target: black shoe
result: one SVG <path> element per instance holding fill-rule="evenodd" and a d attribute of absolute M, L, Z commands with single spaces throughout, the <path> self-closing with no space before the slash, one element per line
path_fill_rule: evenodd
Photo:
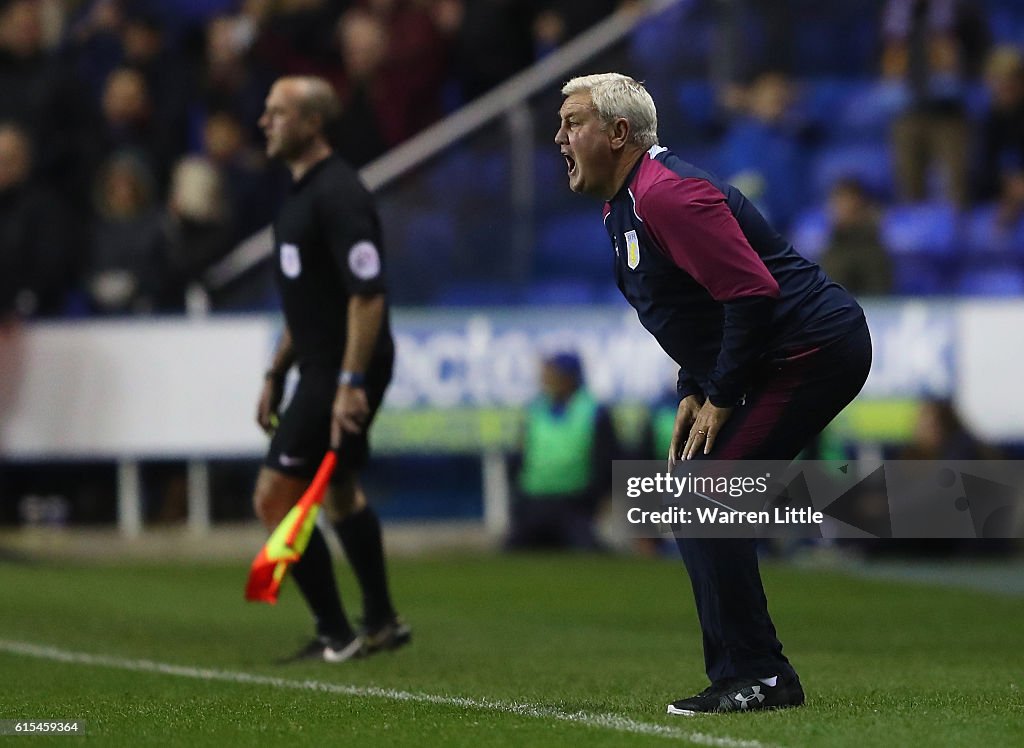
<path fill-rule="evenodd" d="M 362 657 L 365 653 L 364 643 L 358 635 L 354 635 L 348 640 L 343 640 L 323 635 L 319 635 L 291 656 L 280 660 L 278 664 L 284 664 L 302 661 L 323 661 L 333 663 L 339 663 Z"/>
<path fill-rule="evenodd" d="M 396 616 L 383 624 L 373 629 L 365 629 L 360 633 L 365 645 L 367 655 L 381 651 L 397 649 L 409 643 L 412 635 L 410 627 L 400 618 Z"/>
<path fill-rule="evenodd" d="M 672 715 L 693 716 L 698 714 L 777 709 L 802 706 L 805 699 L 801 684 L 798 678 L 784 679 L 778 676 L 774 686 L 770 686 L 757 679 L 732 679 L 720 684 L 714 684 L 695 696 L 673 702 L 667 706 L 667 713 Z"/>

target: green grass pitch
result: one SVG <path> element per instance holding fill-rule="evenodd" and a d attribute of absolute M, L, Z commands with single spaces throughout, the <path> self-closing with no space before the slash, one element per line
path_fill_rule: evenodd
<path fill-rule="evenodd" d="M 242 602 L 246 564 L 75 565 L 0 563 L 0 719 L 84 719 L 89 742 L 115 745 L 561 746 L 717 745 L 729 748 L 773 746 L 1024 746 L 1024 599 L 847 577 L 841 573 L 766 566 L 765 575 L 773 616 L 809 695 L 806 708 L 772 713 L 685 718 L 666 716 L 664 704 L 704 687 L 702 656 L 689 585 L 679 561 L 579 556 L 465 556 L 398 559 L 392 566 L 393 586 L 401 611 L 414 627 L 414 643 L 406 649 L 351 663 L 273 665 L 311 633 L 309 619 L 290 585 L 275 608 Z M 353 578 L 339 569 L 350 614 L 359 612 Z M 29 739 L 60 743 L 73 737 Z"/>

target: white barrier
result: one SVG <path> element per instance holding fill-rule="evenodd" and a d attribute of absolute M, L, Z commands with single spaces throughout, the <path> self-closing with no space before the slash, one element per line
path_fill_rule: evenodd
<path fill-rule="evenodd" d="M 0 332 L 0 455 L 16 460 L 245 457 L 262 455 L 266 439 L 254 424 L 255 403 L 281 322 L 273 314 L 197 319 L 176 318 L 29 324 L 17 331 Z M 588 383 L 600 398 L 612 401 L 655 399 L 674 379 L 675 367 L 627 309 L 612 307 L 593 308 L 426 312 L 401 310 L 394 315 L 399 361 L 385 407 L 392 409 L 519 406 L 535 392 L 537 359 L 544 353 L 573 347 L 581 353 Z M 1024 441 L 1024 398 L 1019 397 L 1019 373 L 1024 367 L 1024 346 L 1019 345 L 1024 324 L 1024 302 L 967 301 L 956 303 L 891 302 L 867 306 L 875 353 L 873 371 L 861 398 L 912 397 L 929 394 L 955 397 L 971 427 L 982 437 L 996 441 Z"/>
<path fill-rule="evenodd" d="M 204 457 L 254 454 L 264 445 L 253 420 L 256 398 L 277 326 L 273 319 L 260 317 L 213 318 L 194 321 L 183 319 L 32 324 L 6 338 L 2 355 L 8 376 L 0 412 L 0 454 L 17 459 L 78 458 Z"/>
<path fill-rule="evenodd" d="M 40 323 L 0 331 L 0 455 L 9 460 L 34 461 L 88 458 L 119 462 L 122 530 L 131 535 L 141 528 L 138 507 L 125 503 L 136 497 L 138 460 L 176 458 L 189 461 L 190 523 L 200 533 L 208 526 L 204 460 L 219 457 L 260 457 L 267 441 L 254 422 L 255 403 L 281 322 L 273 314 L 252 316 Z M 675 368 L 626 307 L 456 311 L 399 311 L 394 315 L 398 354 L 396 378 L 384 407 L 389 410 L 520 406 L 534 393 L 537 360 L 543 353 L 572 347 L 581 352 L 589 384 L 599 397 L 613 401 L 653 399 L 674 381 Z M 1024 441 L 1024 399 L 1017 394 L 1024 356 L 1020 330 L 1024 328 L 1024 301 L 882 302 L 867 306 L 876 360 L 862 399 L 934 395 L 954 397 L 971 429 L 991 441 Z"/>

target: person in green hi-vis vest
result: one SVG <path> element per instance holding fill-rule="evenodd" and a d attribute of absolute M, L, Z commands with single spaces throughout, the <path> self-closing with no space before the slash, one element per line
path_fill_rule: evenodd
<path fill-rule="evenodd" d="M 601 500 L 609 493 L 611 485 L 611 463 L 617 451 L 615 435 L 609 412 L 584 386 L 580 359 L 576 353 L 558 353 L 545 358 L 541 372 L 541 393 L 526 410 L 519 469 L 515 484 L 511 529 L 505 545 L 511 549 L 544 547 L 555 548 L 598 549 L 600 545 L 594 531 L 594 518 Z"/>

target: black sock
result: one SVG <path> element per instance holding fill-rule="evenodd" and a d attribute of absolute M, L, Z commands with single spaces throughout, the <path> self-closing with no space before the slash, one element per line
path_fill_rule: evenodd
<path fill-rule="evenodd" d="M 373 629 L 393 618 L 395 614 L 389 594 L 379 519 L 371 507 L 367 506 L 359 511 L 346 517 L 334 525 L 347 557 L 359 582 L 363 594 L 366 628 Z"/>
<path fill-rule="evenodd" d="M 329 550 L 319 528 L 315 527 L 311 535 L 309 543 L 300 560 L 293 565 L 292 574 L 303 596 L 314 615 L 318 634 L 345 640 L 351 638 L 354 634 L 343 609 L 336 583 Z"/>

